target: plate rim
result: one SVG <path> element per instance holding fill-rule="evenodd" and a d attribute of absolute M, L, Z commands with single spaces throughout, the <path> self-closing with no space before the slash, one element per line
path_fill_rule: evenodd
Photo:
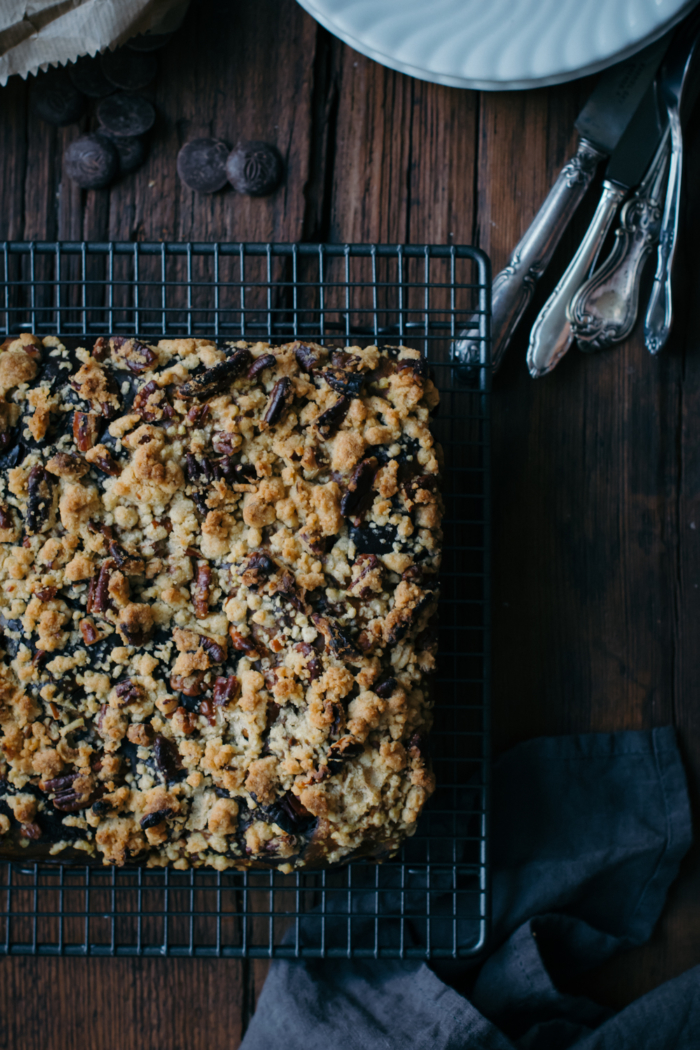
<path fill-rule="evenodd" d="M 579 68 L 543 77 L 512 80 L 487 80 L 467 78 L 425 70 L 394 58 L 358 40 L 349 33 L 338 28 L 326 14 L 318 10 L 312 0 L 298 0 L 299 4 L 321 25 L 333 35 L 361 54 L 386 67 L 424 81 L 450 87 L 484 91 L 498 91 L 525 90 L 562 84 L 594 74 L 628 58 L 660 38 L 686 17 L 700 0 L 689 0 L 665 22 L 644 37 L 607 57 Z"/>

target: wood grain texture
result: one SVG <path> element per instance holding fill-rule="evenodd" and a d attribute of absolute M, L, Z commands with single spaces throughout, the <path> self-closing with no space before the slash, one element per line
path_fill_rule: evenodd
<path fill-rule="evenodd" d="M 591 79 L 549 90 L 483 95 L 425 84 L 384 69 L 336 41 L 290 0 L 198 0 L 181 31 L 162 54 L 153 96 L 160 113 L 146 166 L 108 190 L 83 192 L 61 177 L 64 145 L 95 122 L 57 131 L 29 114 L 26 85 L 16 79 L 0 92 L 0 236 L 10 238 L 261 240 L 476 243 L 490 253 L 497 272 L 530 222 L 575 142 L 572 121 L 591 88 Z M 573 350 L 550 377 L 534 382 L 524 364 L 528 328 L 581 237 L 596 200 L 593 189 L 565 237 L 505 360 L 494 391 L 494 725 L 497 748 L 540 734 L 644 728 L 674 721 L 678 727 L 695 808 L 700 800 L 700 645 L 700 455 L 696 421 L 700 412 L 700 321 L 694 309 L 699 273 L 692 256 L 693 232 L 700 227 L 700 207 L 690 194 L 683 224 L 676 324 L 667 353 L 656 361 L 645 352 L 639 332 L 617 350 L 591 358 Z M 0 959 L 0 1046 L 18 1050 L 61 1050 L 77 1045 L 132 1050 L 236 1050 L 268 970 L 261 960 Z M 688 856 L 653 940 L 579 981 L 575 987 L 617 1007 L 700 960 L 700 850 Z M 181 143 L 200 135 L 270 139 L 280 146 L 288 170 L 284 186 L 270 198 L 256 201 L 227 191 L 201 198 L 178 182 L 174 162 Z M 689 185 L 700 178 L 699 119 L 689 132 Z"/>

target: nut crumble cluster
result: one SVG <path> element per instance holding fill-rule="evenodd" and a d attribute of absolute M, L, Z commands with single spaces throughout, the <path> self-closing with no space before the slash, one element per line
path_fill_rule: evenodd
<path fill-rule="evenodd" d="M 427 675 L 434 669 L 441 502 L 437 487 L 440 453 L 429 432 L 429 416 L 439 397 L 417 350 L 358 346 L 333 352 L 314 344 L 229 344 L 220 349 L 209 339 L 169 339 L 150 345 L 136 338 L 98 338 L 91 348 L 67 349 L 58 338 L 21 335 L 0 347 L 0 730 L 0 852 L 189 867 L 240 868 L 267 864 L 285 871 L 362 857 L 386 858 L 409 833 L 434 785 L 424 741 L 432 718 Z"/>

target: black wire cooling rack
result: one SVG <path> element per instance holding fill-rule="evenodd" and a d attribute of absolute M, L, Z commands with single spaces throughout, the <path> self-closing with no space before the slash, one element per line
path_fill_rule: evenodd
<path fill-rule="evenodd" d="M 441 583 L 440 644 L 435 690 L 435 726 L 430 740 L 438 787 L 411 838 L 396 859 L 382 864 L 356 863 L 341 869 L 284 875 L 273 871 L 224 872 L 10 863 L 0 864 L 0 954 L 76 955 L 460 958 L 478 953 L 486 940 L 489 905 L 488 816 L 489 787 L 490 577 L 489 552 L 489 265 L 485 256 L 473 247 L 408 246 L 205 244 L 0 243 L 0 332 L 4 337 L 22 331 L 75 337 L 133 333 L 150 338 L 191 335 L 283 341 L 304 337 L 334 345 L 375 342 L 416 346 L 429 360 L 442 396 L 434 427 L 445 451 L 445 543 Z M 479 363 L 464 381 L 450 363 L 450 347 L 466 326 L 480 349 Z"/>

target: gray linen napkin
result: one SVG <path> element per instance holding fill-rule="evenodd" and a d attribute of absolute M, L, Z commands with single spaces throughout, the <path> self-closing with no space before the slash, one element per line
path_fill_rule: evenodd
<path fill-rule="evenodd" d="M 700 1043 L 700 967 L 664 985 L 616 1015 L 589 1000 L 560 993 L 555 982 L 597 964 L 623 948 L 648 940 L 692 837 L 686 781 L 672 727 L 650 731 L 535 739 L 516 747 L 496 761 L 493 779 L 493 931 L 483 959 L 434 972 L 424 963 L 392 961 L 274 961 L 241 1050 L 467 1050 L 570 1050 L 672 1050 L 695 1050 Z M 446 983 L 447 979 L 469 984 L 468 999 Z"/>

